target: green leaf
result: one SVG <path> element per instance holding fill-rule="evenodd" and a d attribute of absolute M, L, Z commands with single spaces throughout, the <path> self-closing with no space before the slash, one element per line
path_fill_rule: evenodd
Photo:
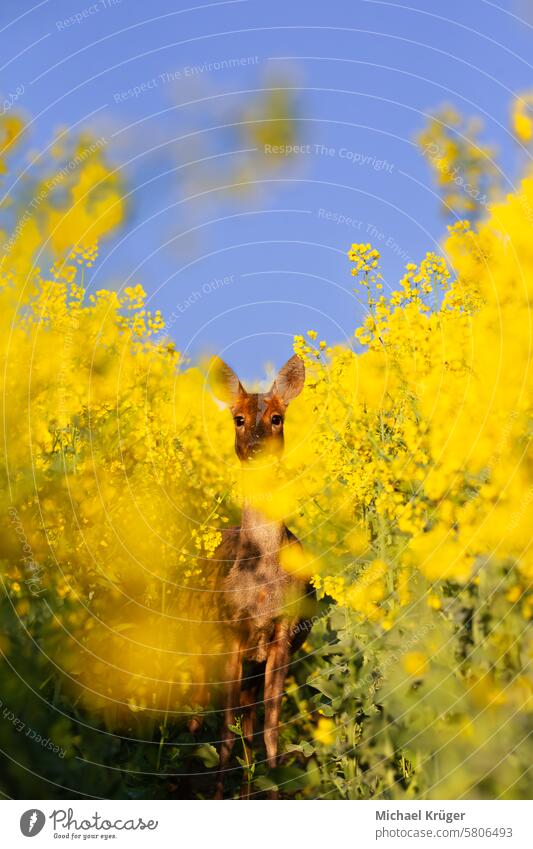
<path fill-rule="evenodd" d="M 213 745 L 205 743 L 196 748 L 192 753 L 194 757 L 198 757 L 203 763 L 205 767 L 212 768 L 218 765 L 219 761 L 219 754 Z"/>
<path fill-rule="evenodd" d="M 253 783 L 254 789 L 261 791 L 268 791 L 272 790 L 276 791 L 278 788 L 274 781 L 270 777 L 265 775 L 260 776 L 256 777 Z"/>
<path fill-rule="evenodd" d="M 270 772 L 270 776 L 283 792 L 295 792 L 304 788 L 308 783 L 308 777 L 306 771 L 296 766 L 280 766 Z"/>
<path fill-rule="evenodd" d="M 301 744 L 292 744 L 288 745 L 285 749 L 285 753 L 290 753 L 295 752 L 302 753 L 306 757 L 310 757 L 314 754 L 315 750 L 313 746 L 307 741 Z"/>
<path fill-rule="evenodd" d="M 336 610 L 336 609 L 331 612 L 329 620 L 330 626 L 333 631 L 341 630 L 345 627 L 346 623 L 346 615 L 344 610 Z"/>
<path fill-rule="evenodd" d="M 315 676 L 311 675 L 307 681 L 308 686 L 318 691 L 330 699 L 337 697 L 340 693 L 341 689 L 341 685 L 337 682 L 333 680 L 329 680 L 324 676 Z"/>

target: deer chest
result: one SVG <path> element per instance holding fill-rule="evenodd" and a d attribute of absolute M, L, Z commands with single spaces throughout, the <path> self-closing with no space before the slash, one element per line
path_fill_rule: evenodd
<path fill-rule="evenodd" d="M 223 590 L 225 614 L 228 624 L 239 631 L 246 647 L 245 654 L 248 659 L 259 661 L 265 660 L 267 647 L 272 638 L 276 622 L 282 617 L 292 621 L 298 618 L 294 602 L 299 582 L 290 577 L 281 567 L 277 556 L 264 554 L 246 546 L 236 559 L 224 581 Z"/>

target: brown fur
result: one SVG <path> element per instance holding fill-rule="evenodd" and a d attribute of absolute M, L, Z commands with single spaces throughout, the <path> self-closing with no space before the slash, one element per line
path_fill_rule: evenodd
<path fill-rule="evenodd" d="M 291 654 L 302 644 L 312 624 L 304 617 L 305 601 L 314 598 L 313 589 L 305 582 L 290 575 L 280 566 L 280 551 L 284 545 L 301 545 L 283 523 L 269 520 L 254 507 L 245 504 L 240 528 L 227 530 L 214 558 L 222 567 L 219 587 L 226 639 L 225 704 L 217 798 L 222 798 L 224 773 L 229 762 L 235 735 L 228 728 L 234 724 L 236 715 L 243 711 L 245 743 L 251 749 L 254 733 L 254 723 L 260 685 L 264 682 L 265 722 L 264 737 L 268 765 L 276 766 L 282 694 Z M 283 449 L 283 419 L 288 403 L 301 391 L 305 374 L 302 362 L 293 356 L 279 373 L 269 392 L 249 394 L 229 367 L 220 360 L 216 361 L 214 382 L 218 396 L 228 403 L 235 422 L 235 451 L 243 464 L 264 453 L 279 455 Z M 244 660 L 253 662 L 253 675 L 243 682 L 243 664 Z"/>

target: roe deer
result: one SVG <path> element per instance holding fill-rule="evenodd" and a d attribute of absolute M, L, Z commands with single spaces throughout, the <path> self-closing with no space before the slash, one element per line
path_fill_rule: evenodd
<path fill-rule="evenodd" d="M 315 598 L 311 585 L 285 572 L 280 563 L 280 550 L 287 545 L 301 545 L 282 522 L 268 518 L 244 497 L 241 527 L 226 530 L 214 557 L 222 567 L 222 577 L 219 582 L 222 615 L 224 619 L 226 669 L 224 674 L 225 704 L 216 798 L 222 798 L 224 777 L 234 742 L 234 734 L 231 729 L 237 714 L 243 713 L 243 735 L 248 757 L 251 752 L 260 685 L 264 682 L 264 738 L 268 767 L 275 767 L 277 759 L 280 712 L 285 679 L 291 654 L 302 645 L 311 624 L 302 614 L 305 596 Z M 230 367 L 217 357 L 214 367 L 213 389 L 218 398 L 228 404 L 235 424 L 235 450 L 242 464 L 261 456 L 282 454 L 284 441 L 283 430 L 285 412 L 290 401 L 302 391 L 306 370 L 298 356 L 293 356 L 279 372 L 267 393 L 247 393 Z M 253 672 L 247 677 L 243 676 L 243 660 L 253 661 Z"/>

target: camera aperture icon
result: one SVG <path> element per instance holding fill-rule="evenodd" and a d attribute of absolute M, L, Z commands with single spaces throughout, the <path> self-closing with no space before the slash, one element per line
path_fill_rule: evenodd
<path fill-rule="evenodd" d="M 45 824 L 46 820 L 45 814 L 40 809 L 29 809 L 23 813 L 20 819 L 20 829 L 23 835 L 27 837 L 33 837 L 40 833 Z"/>

